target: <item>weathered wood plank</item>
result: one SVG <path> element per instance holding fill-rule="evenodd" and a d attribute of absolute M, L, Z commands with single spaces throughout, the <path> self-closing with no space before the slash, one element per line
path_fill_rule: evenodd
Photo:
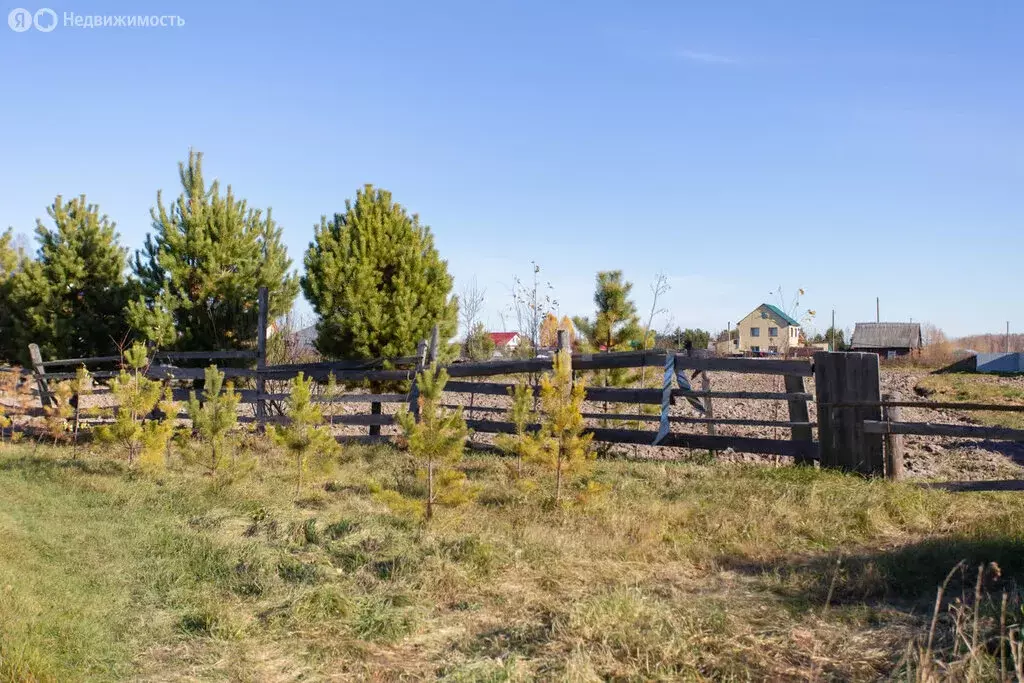
<path fill-rule="evenodd" d="M 662 389 L 644 389 L 588 387 L 586 393 L 586 401 L 606 401 L 610 403 L 622 403 L 661 404 Z M 721 398 L 765 400 L 812 400 L 813 396 L 808 393 L 785 393 L 763 392 L 692 391 L 672 390 L 672 397 L 683 397 L 687 396 Z M 444 390 L 448 393 L 474 393 L 490 395 L 507 395 L 513 384 L 484 382 L 449 381 Z M 539 394 L 539 388 L 534 389 L 535 394 Z"/>
<path fill-rule="evenodd" d="M 821 352 L 815 354 L 814 360 L 819 422 L 819 438 L 821 442 L 821 459 L 823 467 L 834 467 L 867 475 L 884 474 L 884 456 L 883 441 L 880 435 L 867 433 L 863 427 L 866 420 L 878 421 L 881 417 L 880 378 L 878 356 L 872 353 L 835 353 Z M 837 407 L 832 404 L 846 402 L 878 402 L 877 406 Z"/>
<path fill-rule="evenodd" d="M 408 399 L 407 394 L 345 394 L 336 396 L 314 396 L 310 399 L 315 403 L 331 404 L 336 403 L 370 403 L 374 402 L 383 403 L 405 403 Z M 273 400 L 278 401 L 288 400 L 290 394 L 284 393 L 267 393 L 257 397 L 260 399 L 269 401 Z"/>
<path fill-rule="evenodd" d="M 1024 412 L 1024 405 L 974 403 L 940 402 L 897 400 L 891 401 L 846 401 L 830 402 L 828 406 L 849 408 L 862 407 L 907 407 L 927 409 L 959 410 L 968 411 L 1017 412 Z"/>
<path fill-rule="evenodd" d="M 552 369 L 552 359 L 514 359 L 512 360 L 503 360 L 479 362 L 455 363 L 445 367 L 449 375 L 454 378 L 465 377 L 502 375 L 511 374 L 534 373 Z"/>
<path fill-rule="evenodd" d="M 225 350 L 223 351 L 186 351 L 182 352 L 166 351 L 159 351 L 153 354 L 154 359 L 165 360 L 217 360 L 240 359 L 257 359 L 257 351 L 239 350 Z"/>
<path fill-rule="evenodd" d="M 723 451 L 730 448 L 738 452 L 781 455 L 790 456 L 815 457 L 817 452 L 817 444 L 813 442 L 796 442 L 789 440 L 765 439 L 757 438 L 670 432 L 659 445 L 666 446 Z M 650 445 L 656 437 L 657 432 L 606 428 L 588 428 L 585 432 L 593 434 L 596 441 L 643 445 Z M 487 433 L 515 433 L 516 426 L 510 422 L 485 420 L 467 420 L 467 425 L 476 432 Z"/>
<path fill-rule="evenodd" d="M 29 345 L 30 359 L 33 365 L 37 382 L 38 392 L 42 407 L 46 407 L 52 405 L 53 401 L 48 386 L 45 368 L 43 364 L 41 353 L 38 345 L 34 343 Z"/>
<path fill-rule="evenodd" d="M 374 414 L 367 415 L 337 415 L 326 418 L 328 422 L 337 425 L 370 426 L 378 426 L 395 424 L 394 415 Z"/>
<path fill-rule="evenodd" d="M 676 354 L 676 368 L 694 369 L 710 371 L 725 371 L 750 374 L 777 374 L 799 376 L 809 376 L 813 373 L 811 364 L 805 360 L 700 357 Z M 649 349 L 648 351 L 577 354 L 573 355 L 573 370 L 592 370 L 643 367 L 664 367 L 666 352 Z M 467 377 L 539 372 L 552 369 L 552 358 L 535 358 L 531 359 L 505 360 L 452 364 L 448 369 L 450 377 Z"/>
<path fill-rule="evenodd" d="M 889 431 L 885 436 L 886 475 L 889 480 L 896 481 L 902 480 L 904 473 L 904 447 L 902 435 Z M 883 407 L 883 418 L 888 424 L 901 422 L 901 408 L 897 406 Z M 894 395 L 883 395 L 883 400 L 899 399 L 899 394 Z"/>
<path fill-rule="evenodd" d="M 329 369 L 285 370 L 279 369 L 279 366 L 271 366 L 261 373 L 268 380 L 283 380 L 294 379 L 300 371 L 308 378 L 321 382 L 326 382 L 332 374 L 338 382 L 351 381 L 377 381 L 382 382 L 410 380 L 413 376 L 413 370 L 342 370 L 334 371 Z"/>
<path fill-rule="evenodd" d="M 99 356 L 97 357 L 90 357 L 50 360 L 42 362 L 42 367 L 50 367 L 73 366 L 87 365 L 105 363 L 121 363 L 121 356 Z"/>
<path fill-rule="evenodd" d="M 809 422 L 809 413 L 807 401 L 801 400 L 788 400 L 789 421 L 795 424 L 805 423 L 809 426 L 795 426 L 791 428 L 791 439 L 797 441 L 811 441 L 813 437 Z M 784 380 L 785 392 L 795 394 L 804 393 L 805 389 L 804 377 L 796 375 L 785 375 Z M 798 458 L 798 464 L 809 464 L 810 460 Z"/>
<path fill-rule="evenodd" d="M 205 379 L 206 368 L 182 368 L 158 365 L 153 365 L 148 369 L 146 376 L 151 379 L 163 379 L 186 380 Z M 224 374 L 225 379 L 246 378 L 255 377 L 256 371 L 251 369 L 223 367 L 217 369 Z M 96 372 L 96 377 L 106 376 Z M 111 373 L 113 377 L 118 373 Z"/>
<path fill-rule="evenodd" d="M 302 363 L 281 364 L 266 367 L 265 372 L 272 374 L 288 374 L 291 378 L 301 371 L 308 377 L 312 373 L 322 374 L 359 371 L 379 370 L 384 368 L 385 361 L 394 366 L 416 365 L 414 357 L 402 357 L 390 359 L 370 359 L 338 360 Z"/>
<path fill-rule="evenodd" d="M 801 376 L 811 376 L 813 372 L 811 364 L 805 360 L 763 359 L 755 358 L 691 357 L 684 354 L 676 354 L 675 367 L 708 371 L 724 371 L 745 374 L 767 374 Z"/>
<path fill-rule="evenodd" d="M 997 440 L 1024 441 L 1024 430 L 999 427 L 971 425 L 954 425 L 931 423 L 919 423 L 872 421 L 864 421 L 864 431 L 870 434 L 901 434 L 935 436 L 962 437 Z"/>

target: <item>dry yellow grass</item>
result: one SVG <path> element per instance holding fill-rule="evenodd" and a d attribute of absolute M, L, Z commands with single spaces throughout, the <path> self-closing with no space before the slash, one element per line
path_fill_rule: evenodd
<path fill-rule="evenodd" d="M 549 505 L 551 482 L 539 475 L 533 488 L 509 483 L 504 461 L 488 456 L 468 457 L 462 468 L 481 492 L 475 503 L 439 511 L 429 526 L 391 511 L 371 493 L 381 486 L 412 497 L 422 492 L 408 456 L 391 449 L 349 449 L 337 471 L 297 502 L 285 458 L 255 440 L 244 445 L 263 464 L 244 476 L 203 476 L 202 468 L 177 461 L 158 479 L 132 475 L 99 452 L 71 461 L 64 452 L 7 447 L 0 455 L 0 680 L 456 680 L 870 680 L 889 676 L 920 677 L 921 655 L 906 657 L 910 645 L 927 634 L 936 588 L 956 562 L 998 562 L 1002 575 L 985 580 L 984 596 L 1009 590 L 1011 605 L 1020 613 L 1013 581 L 1024 577 L 1024 498 L 1016 494 L 954 494 L 803 469 L 599 461 L 591 477 L 607 491 L 574 498 L 563 510 Z M 959 662 L 953 622 L 943 617 L 928 661 Z M 997 672 L 998 652 L 974 652 L 978 672 Z M 950 597 L 975 590 L 970 578 L 946 588 Z"/>

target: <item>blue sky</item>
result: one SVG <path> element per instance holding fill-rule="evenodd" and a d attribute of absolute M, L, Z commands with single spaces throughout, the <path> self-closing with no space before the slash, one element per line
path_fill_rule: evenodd
<path fill-rule="evenodd" d="M 1024 5 L 1017 2 L 477 2 L 337 2 L 318 4 L 146 3 L 146 12 L 183 16 L 184 28 L 57 28 L 52 33 L 0 31 L 0 225 L 28 233 L 56 194 L 86 194 L 117 222 L 125 244 L 137 248 L 148 230 L 157 188 L 177 195 L 176 165 L 193 146 L 205 153 L 205 170 L 257 206 L 272 206 L 297 268 L 320 215 L 333 213 L 367 181 L 383 187 L 431 226 L 458 288 L 474 275 L 487 291 L 487 322 L 496 329 L 514 275 L 529 276 L 531 259 L 539 263 L 565 314 L 591 314 L 595 272 L 620 268 L 634 284 L 639 309 L 647 312 L 653 275 L 664 271 L 673 286 L 659 323 L 724 329 L 782 287 L 789 296 L 801 286 L 822 330 L 834 306 L 840 327 L 875 318 L 875 296 L 882 297 L 882 319 L 931 321 L 953 335 L 1024 328 L 1024 87 Z M 49 4 L 57 13 L 137 15 L 139 3 Z"/>

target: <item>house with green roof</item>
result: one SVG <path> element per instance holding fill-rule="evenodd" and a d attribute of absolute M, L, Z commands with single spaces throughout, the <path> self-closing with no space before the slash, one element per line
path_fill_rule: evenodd
<path fill-rule="evenodd" d="M 738 322 L 738 336 L 733 341 L 733 353 L 774 354 L 785 355 L 793 348 L 799 346 L 801 330 L 800 323 L 775 305 L 763 303 Z"/>

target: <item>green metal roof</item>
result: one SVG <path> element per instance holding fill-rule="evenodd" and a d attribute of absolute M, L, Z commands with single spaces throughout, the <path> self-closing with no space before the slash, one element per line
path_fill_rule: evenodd
<path fill-rule="evenodd" d="M 799 327 L 802 324 L 790 316 L 776 306 L 766 303 L 761 305 L 772 311 L 776 315 L 790 325 Z"/>

